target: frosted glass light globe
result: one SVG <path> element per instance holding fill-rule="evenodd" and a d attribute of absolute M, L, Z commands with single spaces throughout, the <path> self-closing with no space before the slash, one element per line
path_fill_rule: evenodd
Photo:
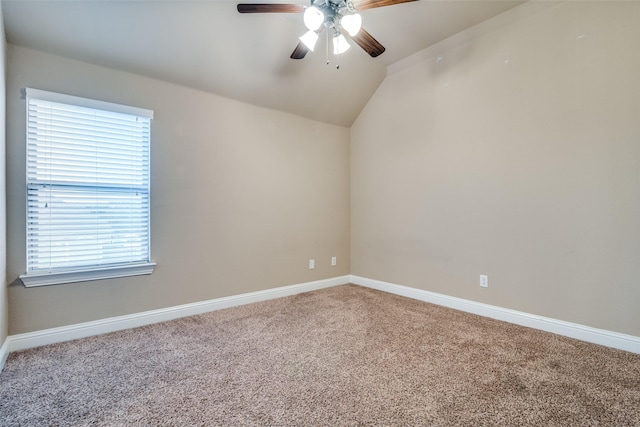
<path fill-rule="evenodd" d="M 309 31 L 299 38 L 303 43 L 309 50 L 313 51 L 316 43 L 318 39 L 318 34 L 313 31 Z"/>
<path fill-rule="evenodd" d="M 333 39 L 333 51 L 334 55 L 336 55 L 341 54 L 345 52 L 350 48 L 350 45 L 346 40 L 343 34 L 337 34 Z"/>
<path fill-rule="evenodd" d="M 317 7 L 311 6 L 306 9 L 303 16 L 304 21 L 305 25 L 310 31 L 314 31 L 318 30 L 323 23 L 325 18 L 323 13 Z"/>
<path fill-rule="evenodd" d="M 352 15 L 346 15 L 341 18 L 341 26 L 348 32 L 351 37 L 357 35 L 361 28 L 362 23 L 362 19 L 360 15 L 356 13 Z"/>

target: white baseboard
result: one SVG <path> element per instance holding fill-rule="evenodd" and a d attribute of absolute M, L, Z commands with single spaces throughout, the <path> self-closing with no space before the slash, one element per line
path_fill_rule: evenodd
<path fill-rule="evenodd" d="M 512 323 L 635 353 L 640 354 L 640 337 L 618 333 L 490 305 L 391 283 L 350 275 L 248 293 L 139 313 L 9 336 L 0 348 L 0 372 L 3 367 L 10 352 L 147 325 L 160 322 L 287 296 L 350 283 L 406 297 Z"/>
<path fill-rule="evenodd" d="M 238 306 L 297 294 L 349 283 L 349 275 L 248 293 L 199 302 L 99 320 L 9 336 L 2 348 L 7 356 L 10 352 L 87 337 L 151 324 Z"/>
<path fill-rule="evenodd" d="M 533 328 L 593 343 L 640 354 L 640 337 L 595 328 L 509 309 L 427 291 L 396 284 L 350 275 L 350 283 L 382 291 L 471 313 L 519 325 Z"/>
<path fill-rule="evenodd" d="M 9 348 L 10 344 L 10 339 L 7 337 L 4 342 L 0 348 L 0 373 L 1 373 L 5 365 L 7 359 L 10 352 Z"/>

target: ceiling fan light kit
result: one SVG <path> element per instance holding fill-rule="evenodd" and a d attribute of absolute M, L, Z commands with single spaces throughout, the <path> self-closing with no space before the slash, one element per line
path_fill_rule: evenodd
<path fill-rule="evenodd" d="M 299 42 L 290 57 L 294 59 L 303 59 L 309 51 L 313 51 L 317 42 L 319 34 L 324 29 L 333 30 L 333 51 L 334 55 L 342 54 L 349 49 L 350 45 L 344 36 L 343 31 L 347 33 L 356 44 L 372 57 L 377 57 L 385 51 L 384 47 L 362 27 L 362 18 L 358 11 L 368 9 L 398 4 L 418 0 L 310 0 L 310 6 L 306 7 L 300 5 L 286 4 L 237 4 L 238 13 L 303 13 L 303 21 L 308 31 L 299 38 Z"/>

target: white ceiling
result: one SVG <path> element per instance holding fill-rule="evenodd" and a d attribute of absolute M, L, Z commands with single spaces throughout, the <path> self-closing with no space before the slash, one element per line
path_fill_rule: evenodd
<path fill-rule="evenodd" d="M 189 1 L 185 0 L 128 1 L 124 0 L 46 1 L 2 0 L 7 42 L 92 63 L 145 75 L 266 107 L 288 112 L 324 122 L 347 126 L 351 125 L 385 76 L 387 66 L 424 49 L 452 35 L 522 3 L 514 0 L 424 0 L 362 11 L 363 27 L 387 48 L 386 53 L 372 59 L 354 43 L 346 54 L 330 58 L 331 64 L 326 66 L 325 46 L 322 42 L 302 60 L 291 60 L 289 56 L 298 42 L 297 38 L 306 31 L 300 14 L 238 14 L 236 3 L 298 3 L 308 5 L 309 1 L 231 0 Z"/>

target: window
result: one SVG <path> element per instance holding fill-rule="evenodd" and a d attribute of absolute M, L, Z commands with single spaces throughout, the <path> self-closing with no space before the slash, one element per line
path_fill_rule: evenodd
<path fill-rule="evenodd" d="M 150 261 L 150 127 L 153 111 L 26 88 L 27 111 L 26 224 L 26 274 L 20 276 L 25 286 L 37 286 L 152 273 L 155 264 Z"/>

